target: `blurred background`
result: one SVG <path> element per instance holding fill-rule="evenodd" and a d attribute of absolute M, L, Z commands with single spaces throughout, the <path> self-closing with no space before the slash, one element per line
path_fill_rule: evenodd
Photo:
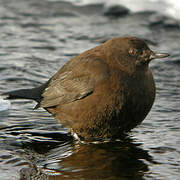
<path fill-rule="evenodd" d="M 65 63 L 74 56 L 88 49 L 96 46 L 111 38 L 119 36 L 136 36 L 145 40 L 154 51 L 170 53 L 170 57 L 163 60 L 156 60 L 151 63 L 151 68 L 156 82 L 157 90 L 156 100 L 151 111 L 143 123 L 129 133 L 128 137 L 121 141 L 98 144 L 78 144 L 72 140 L 67 129 L 56 123 L 53 117 L 42 109 L 32 110 L 36 103 L 28 100 L 14 100 L 10 102 L 0 99 L 0 180 L 20 180 L 48 179 L 52 180 L 63 179 L 100 179 L 114 180 L 121 179 L 125 180 L 138 179 L 155 179 L 178 180 L 180 172 L 180 83 L 180 4 L 178 0 L 99 0 L 40 0 L 0 0 L 0 93 L 16 89 L 35 87 L 46 81 Z"/>

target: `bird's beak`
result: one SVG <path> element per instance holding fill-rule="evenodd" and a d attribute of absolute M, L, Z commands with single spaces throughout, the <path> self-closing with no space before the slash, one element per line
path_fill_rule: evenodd
<path fill-rule="evenodd" d="M 152 52 L 152 54 L 150 56 L 150 60 L 154 59 L 165 58 L 169 56 L 169 54 L 167 53 L 158 53 Z"/>

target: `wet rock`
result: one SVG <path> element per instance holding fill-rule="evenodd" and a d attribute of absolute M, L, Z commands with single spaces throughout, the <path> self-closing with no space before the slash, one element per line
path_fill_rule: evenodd
<path fill-rule="evenodd" d="M 108 6 L 104 8 L 103 13 L 105 16 L 118 17 L 123 16 L 129 14 L 130 10 L 127 8 L 123 6 L 119 5 L 110 5 L 112 6 Z"/>
<path fill-rule="evenodd" d="M 33 166 L 28 168 L 24 168 L 20 170 L 20 180 L 34 180 L 32 179 L 37 180 L 47 180 L 48 178 L 45 174 L 41 174 L 43 173 L 38 169 L 37 168 L 34 164 Z"/>
<path fill-rule="evenodd" d="M 180 22 L 179 22 L 175 19 L 173 19 L 169 17 L 156 13 L 157 14 L 153 14 L 149 19 L 150 25 L 150 27 L 156 27 L 171 28 L 178 28 L 179 30 L 180 26 Z"/>

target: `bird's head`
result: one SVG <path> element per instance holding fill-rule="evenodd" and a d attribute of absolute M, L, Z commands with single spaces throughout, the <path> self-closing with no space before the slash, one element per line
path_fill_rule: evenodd
<path fill-rule="evenodd" d="M 151 50 L 146 43 L 142 40 L 138 38 L 134 37 L 123 37 L 119 38 L 115 38 L 109 41 L 107 41 L 108 49 L 106 53 L 108 58 L 110 59 L 116 60 L 121 67 L 127 69 L 135 70 L 137 68 L 142 67 L 147 67 L 147 66 L 151 60 L 155 59 L 164 58 L 169 56 L 169 54 L 165 53 L 157 53 Z"/>
<path fill-rule="evenodd" d="M 144 41 L 138 38 L 133 37 L 131 38 L 127 38 L 127 44 L 128 55 L 134 59 L 135 61 L 136 66 L 140 66 L 146 64 L 148 64 L 151 60 L 156 59 L 164 58 L 169 56 L 169 54 L 165 53 L 157 53 L 151 50 Z"/>

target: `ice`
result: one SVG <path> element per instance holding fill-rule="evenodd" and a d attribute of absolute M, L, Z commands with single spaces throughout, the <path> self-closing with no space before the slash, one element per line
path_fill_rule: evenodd
<path fill-rule="evenodd" d="M 9 100 L 5 100 L 0 97 L 0 111 L 5 111 L 9 109 L 10 109 L 11 105 L 11 104 Z"/>

